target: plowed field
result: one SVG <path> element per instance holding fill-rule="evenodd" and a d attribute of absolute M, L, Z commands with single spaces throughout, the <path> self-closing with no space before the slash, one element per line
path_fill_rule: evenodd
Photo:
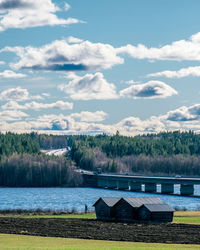
<path fill-rule="evenodd" d="M 126 223 L 104 222 L 98 221 L 94 219 L 64 219 L 42 218 L 20 218 L 2 217 L 0 220 L 0 233 L 18 234 L 44 236 L 55 237 L 78 238 L 87 239 L 106 240 L 123 241 L 142 242 L 161 243 L 196 244 L 200 244 L 200 225 L 178 224 L 174 223 L 170 224 L 142 224 Z"/>

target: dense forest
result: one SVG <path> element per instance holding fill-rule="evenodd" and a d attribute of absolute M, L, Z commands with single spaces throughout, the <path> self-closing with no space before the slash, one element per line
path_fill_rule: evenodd
<path fill-rule="evenodd" d="M 74 171 L 72 162 L 64 157 L 60 157 L 46 156 L 41 154 L 39 155 L 24 154 L 22 155 L 14 154 L 9 157 L 2 157 L 0 164 L 0 186 L 19 187 L 45 187 L 68 186 L 80 186 L 82 183 L 82 178 L 80 174 Z"/>
<path fill-rule="evenodd" d="M 5 134 L 0 134 L 0 186 L 19 187 L 42 187 L 65 186 L 80 186 L 82 183 L 82 179 L 81 174 L 76 172 L 72 161 L 66 157 L 62 157 L 48 156 L 41 152 L 42 149 L 65 148 L 70 142 L 70 137 L 68 142 L 66 137 L 56 136 L 40 135 L 35 133 L 27 134 L 21 134 L 7 133 Z"/>
<path fill-rule="evenodd" d="M 150 134 L 133 137 L 120 136 L 119 133 L 113 136 L 101 135 L 95 136 L 79 136 L 73 141 L 71 153 L 72 158 L 76 163 L 79 166 L 84 169 L 95 171 L 101 166 L 103 172 L 134 173 L 154 175 L 176 175 L 176 174 L 188 176 L 200 176 L 200 135 L 196 134 L 191 131 L 187 132 L 182 132 L 176 131 L 174 132 L 168 132 L 156 134 Z"/>
<path fill-rule="evenodd" d="M 0 186 L 79 186 L 82 182 L 81 174 L 75 171 L 75 166 L 88 170 L 95 171 L 99 168 L 104 172 L 137 174 L 160 175 L 166 175 L 171 176 L 175 175 L 192 176 L 200 176 L 200 135 L 191 131 L 187 132 L 182 132 L 176 131 L 174 132 L 165 132 L 157 134 L 150 134 L 131 137 L 122 136 L 118 133 L 112 136 L 103 134 L 95 136 L 81 135 L 74 135 L 68 136 L 60 135 L 50 135 L 33 133 L 27 134 L 16 134 L 12 133 L 0 134 Z M 48 156 L 42 153 L 42 149 L 47 150 L 67 147 L 70 146 L 71 150 L 67 155 L 62 157 Z"/>
<path fill-rule="evenodd" d="M 7 133 L 5 134 L 0 134 L 0 157 L 3 155 L 9 156 L 15 153 L 20 154 L 28 153 L 33 154 L 38 154 L 40 151 L 40 146 L 37 139 L 36 141 L 34 137 L 35 134 L 21 134 Z"/>

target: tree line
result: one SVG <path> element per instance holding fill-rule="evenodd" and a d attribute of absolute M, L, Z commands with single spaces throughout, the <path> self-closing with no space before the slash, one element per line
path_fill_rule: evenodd
<path fill-rule="evenodd" d="M 6 156 L 2 157 L 0 164 L 0 186 L 15 187 L 50 187 L 63 186 L 67 187 L 72 186 L 80 186 L 82 183 L 82 178 L 80 174 L 74 171 L 73 163 L 71 161 L 64 157 L 47 156 L 42 154 L 38 155 L 24 154 L 14 154 L 8 157 Z"/>
<path fill-rule="evenodd" d="M 75 171 L 74 162 L 64 157 L 47 156 L 41 152 L 41 149 L 48 149 L 63 148 L 70 144 L 70 137 L 60 136 L 46 135 L 34 133 L 18 134 L 8 132 L 5 134 L 0 134 L 0 186 L 19 187 L 41 187 L 64 186 L 78 186 L 82 185 L 82 178 L 80 174 Z"/>
<path fill-rule="evenodd" d="M 110 157 L 122 157 L 126 155 L 144 155 L 155 156 L 159 155 L 166 156 L 182 154 L 185 155 L 200 155 L 200 135 L 195 133 L 191 131 L 185 132 L 173 131 L 175 132 L 165 132 L 157 134 L 150 134 L 138 136 L 133 137 L 121 136 L 117 133 L 116 135 L 112 136 L 103 135 L 91 136 L 82 136 L 76 139 L 73 143 L 73 151 L 80 147 L 85 147 L 89 148 L 98 147 L 105 153 Z"/>
<path fill-rule="evenodd" d="M 166 132 L 155 134 L 140 135 L 133 137 L 122 136 L 118 133 L 112 136 L 104 134 L 95 136 L 83 135 L 60 135 L 50 135 L 33 133 L 27 134 L 16 134 L 12 133 L 0 134 L 0 186 L 72 186 L 81 185 L 82 181 L 81 176 L 75 171 L 74 164 L 81 168 L 93 171 L 97 171 L 100 166 L 103 172 L 127 173 L 156 175 L 175 175 L 200 176 L 200 135 L 191 131 L 187 132 L 173 131 L 175 132 Z M 65 157 L 51 157 L 41 153 L 41 149 L 48 149 L 63 148 L 70 145 L 71 149 L 70 155 L 71 161 Z"/>
<path fill-rule="evenodd" d="M 80 168 L 96 171 L 100 167 L 103 172 L 112 172 L 136 174 L 137 173 L 141 174 L 160 175 L 175 175 L 177 174 L 189 176 L 200 176 L 200 135 L 191 131 L 187 132 L 182 132 L 176 131 L 174 132 L 165 132 L 157 134 L 150 134 L 133 137 L 120 136 L 119 133 L 113 136 L 102 135 L 94 136 L 82 136 L 73 141 L 71 152 L 72 158 Z"/>
<path fill-rule="evenodd" d="M 18 134 L 7 132 L 9 133 L 3 134 L 0 133 L 0 157 L 3 155 L 9 156 L 15 153 L 20 154 L 28 153 L 31 154 L 39 154 L 40 152 L 40 146 L 37 140 L 34 140 L 33 136 L 32 138 L 32 134 Z"/>

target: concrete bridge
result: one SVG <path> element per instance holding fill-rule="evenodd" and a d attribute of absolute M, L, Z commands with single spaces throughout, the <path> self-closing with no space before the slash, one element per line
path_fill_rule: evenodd
<path fill-rule="evenodd" d="M 138 176 L 128 175 L 102 174 L 98 174 L 88 173 L 84 175 L 85 183 L 90 186 L 102 188 L 106 188 L 124 190 L 138 191 L 142 191 L 142 185 L 146 186 L 145 187 L 145 192 L 153 193 L 157 193 L 157 184 L 161 184 L 161 193 L 166 194 L 174 194 L 174 184 L 180 184 L 180 195 L 194 195 L 194 185 L 200 185 L 200 178 L 175 177 L 168 177 Z"/>

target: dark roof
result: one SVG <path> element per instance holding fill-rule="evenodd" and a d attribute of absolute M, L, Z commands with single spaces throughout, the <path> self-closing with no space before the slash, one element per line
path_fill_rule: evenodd
<path fill-rule="evenodd" d="M 125 198 L 120 198 L 124 200 L 132 206 L 132 207 L 137 208 L 143 205 L 144 204 L 163 204 L 163 203 L 159 198 L 153 197 L 123 197 Z"/>
<path fill-rule="evenodd" d="M 167 204 L 144 204 L 143 206 L 147 208 L 150 212 L 174 212 L 175 210 Z"/>
<path fill-rule="evenodd" d="M 115 205 L 120 199 L 119 197 L 100 197 L 93 205 L 93 206 L 97 206 L 95 205 L 101 200 L 103 200 L 106 204 L 107 206 L 111 207 Z"/>

